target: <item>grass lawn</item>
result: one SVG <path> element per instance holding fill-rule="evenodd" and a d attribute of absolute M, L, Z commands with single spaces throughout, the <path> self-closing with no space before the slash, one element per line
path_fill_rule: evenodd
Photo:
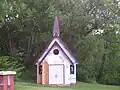
<path fill-rule="evenodd" d="M 32 84 L 28 83 L 16 82 L 15 85 L 15 90 L 120 90 L 120 86 L 116 86 L 106 85 L 94 84 L 80 83 L 80 84 L 76 86 L 64 87 L 50 86 L 51 87 L 47 86 Z"/>

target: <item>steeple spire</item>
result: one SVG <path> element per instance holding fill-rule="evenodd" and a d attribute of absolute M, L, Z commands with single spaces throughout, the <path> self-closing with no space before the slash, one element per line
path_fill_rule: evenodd
<path fill-rule="evenodd" d="M 59 25 L 59 21 L 57 16 L 55 16 L 53 29 L 53 36 L 59 36 L 60 34 Z"/>

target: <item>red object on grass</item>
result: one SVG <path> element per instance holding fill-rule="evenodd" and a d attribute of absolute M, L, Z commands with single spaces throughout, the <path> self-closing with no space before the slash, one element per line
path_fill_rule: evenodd
<path fill-rule="evenodd" d="M 14 90 L 14 74 L 16 74 L 16 72 L 12 71 L 0 71 L 0 90 Z"/>

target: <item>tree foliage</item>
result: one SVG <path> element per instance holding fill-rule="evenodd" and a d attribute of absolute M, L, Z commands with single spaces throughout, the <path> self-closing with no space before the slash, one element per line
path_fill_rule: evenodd
<path fill-rule="evenodd" d="M 31 70 L 34 66 L 34 62 L 39 53 L 43 51 L 47 43 L 52 37 L 51 33 L 53 24 L 53 19 L 55 15 L 59 16 L 60 20 L 61 37 L 72 51 L 74 55 L 79 62 L 77 70 L 77 76 L 78 80 L 87 82 L 96 83 L 113 84 L 120 85 L 120 69 L 119 71 L 120 65 L 120 9 L 119 5 L 120 1 L 118 0 L 53 0 L 16 0 L 6 0 L 5 4 L 0 3 L 0 9 L 2 10 L 1 6 L 5 5 L 4 8 L 5 13 L 2 13 L 3 22 L 2 22 L 0 30 L 1 31 L 0 36 L 0 56 L 6 56 L 17 57 L 21 58 L 24 60 L 22 64 L 25 66 L 25 70 Z M 21 65 L 21 59 L 16 61 Z M 10 63 L 14 63 L 14 61 Z M 5 67 L 1 67 L 2 69 Z"/>
<path fill-rule="evenodd" d="M 17 72 L 16 78 L 18 79 L 22 74 L 24 70 L 23 62 L 22 58 L 18 57 L 2 56 L 0 58 L 0 71 L 6 71 L 4 70 L 9 71 L 13 71 L 13 70 Z M 19 64 L 18 65 L 18 63 L 19 63 Z"/>

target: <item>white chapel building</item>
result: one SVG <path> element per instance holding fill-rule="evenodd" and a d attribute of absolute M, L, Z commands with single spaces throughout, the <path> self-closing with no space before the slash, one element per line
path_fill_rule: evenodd
<path fill-rule="evenodd" d="M 53 37 L 49 45 L 48 46 L 42 54 L 42 55 L 38 57 L 36 64 L 37 68 L 37 83 L 40 84 L 57 85 L 66 85 L 75 84 L 76 82 L 76 64 L 77 64 L 76 60 L 73 56 L 68 48 L 65 43 L 61 40 L 60 35 L 59 24 L 58 17 L 56 16 L 54 21 L 53 32 Z"/>

